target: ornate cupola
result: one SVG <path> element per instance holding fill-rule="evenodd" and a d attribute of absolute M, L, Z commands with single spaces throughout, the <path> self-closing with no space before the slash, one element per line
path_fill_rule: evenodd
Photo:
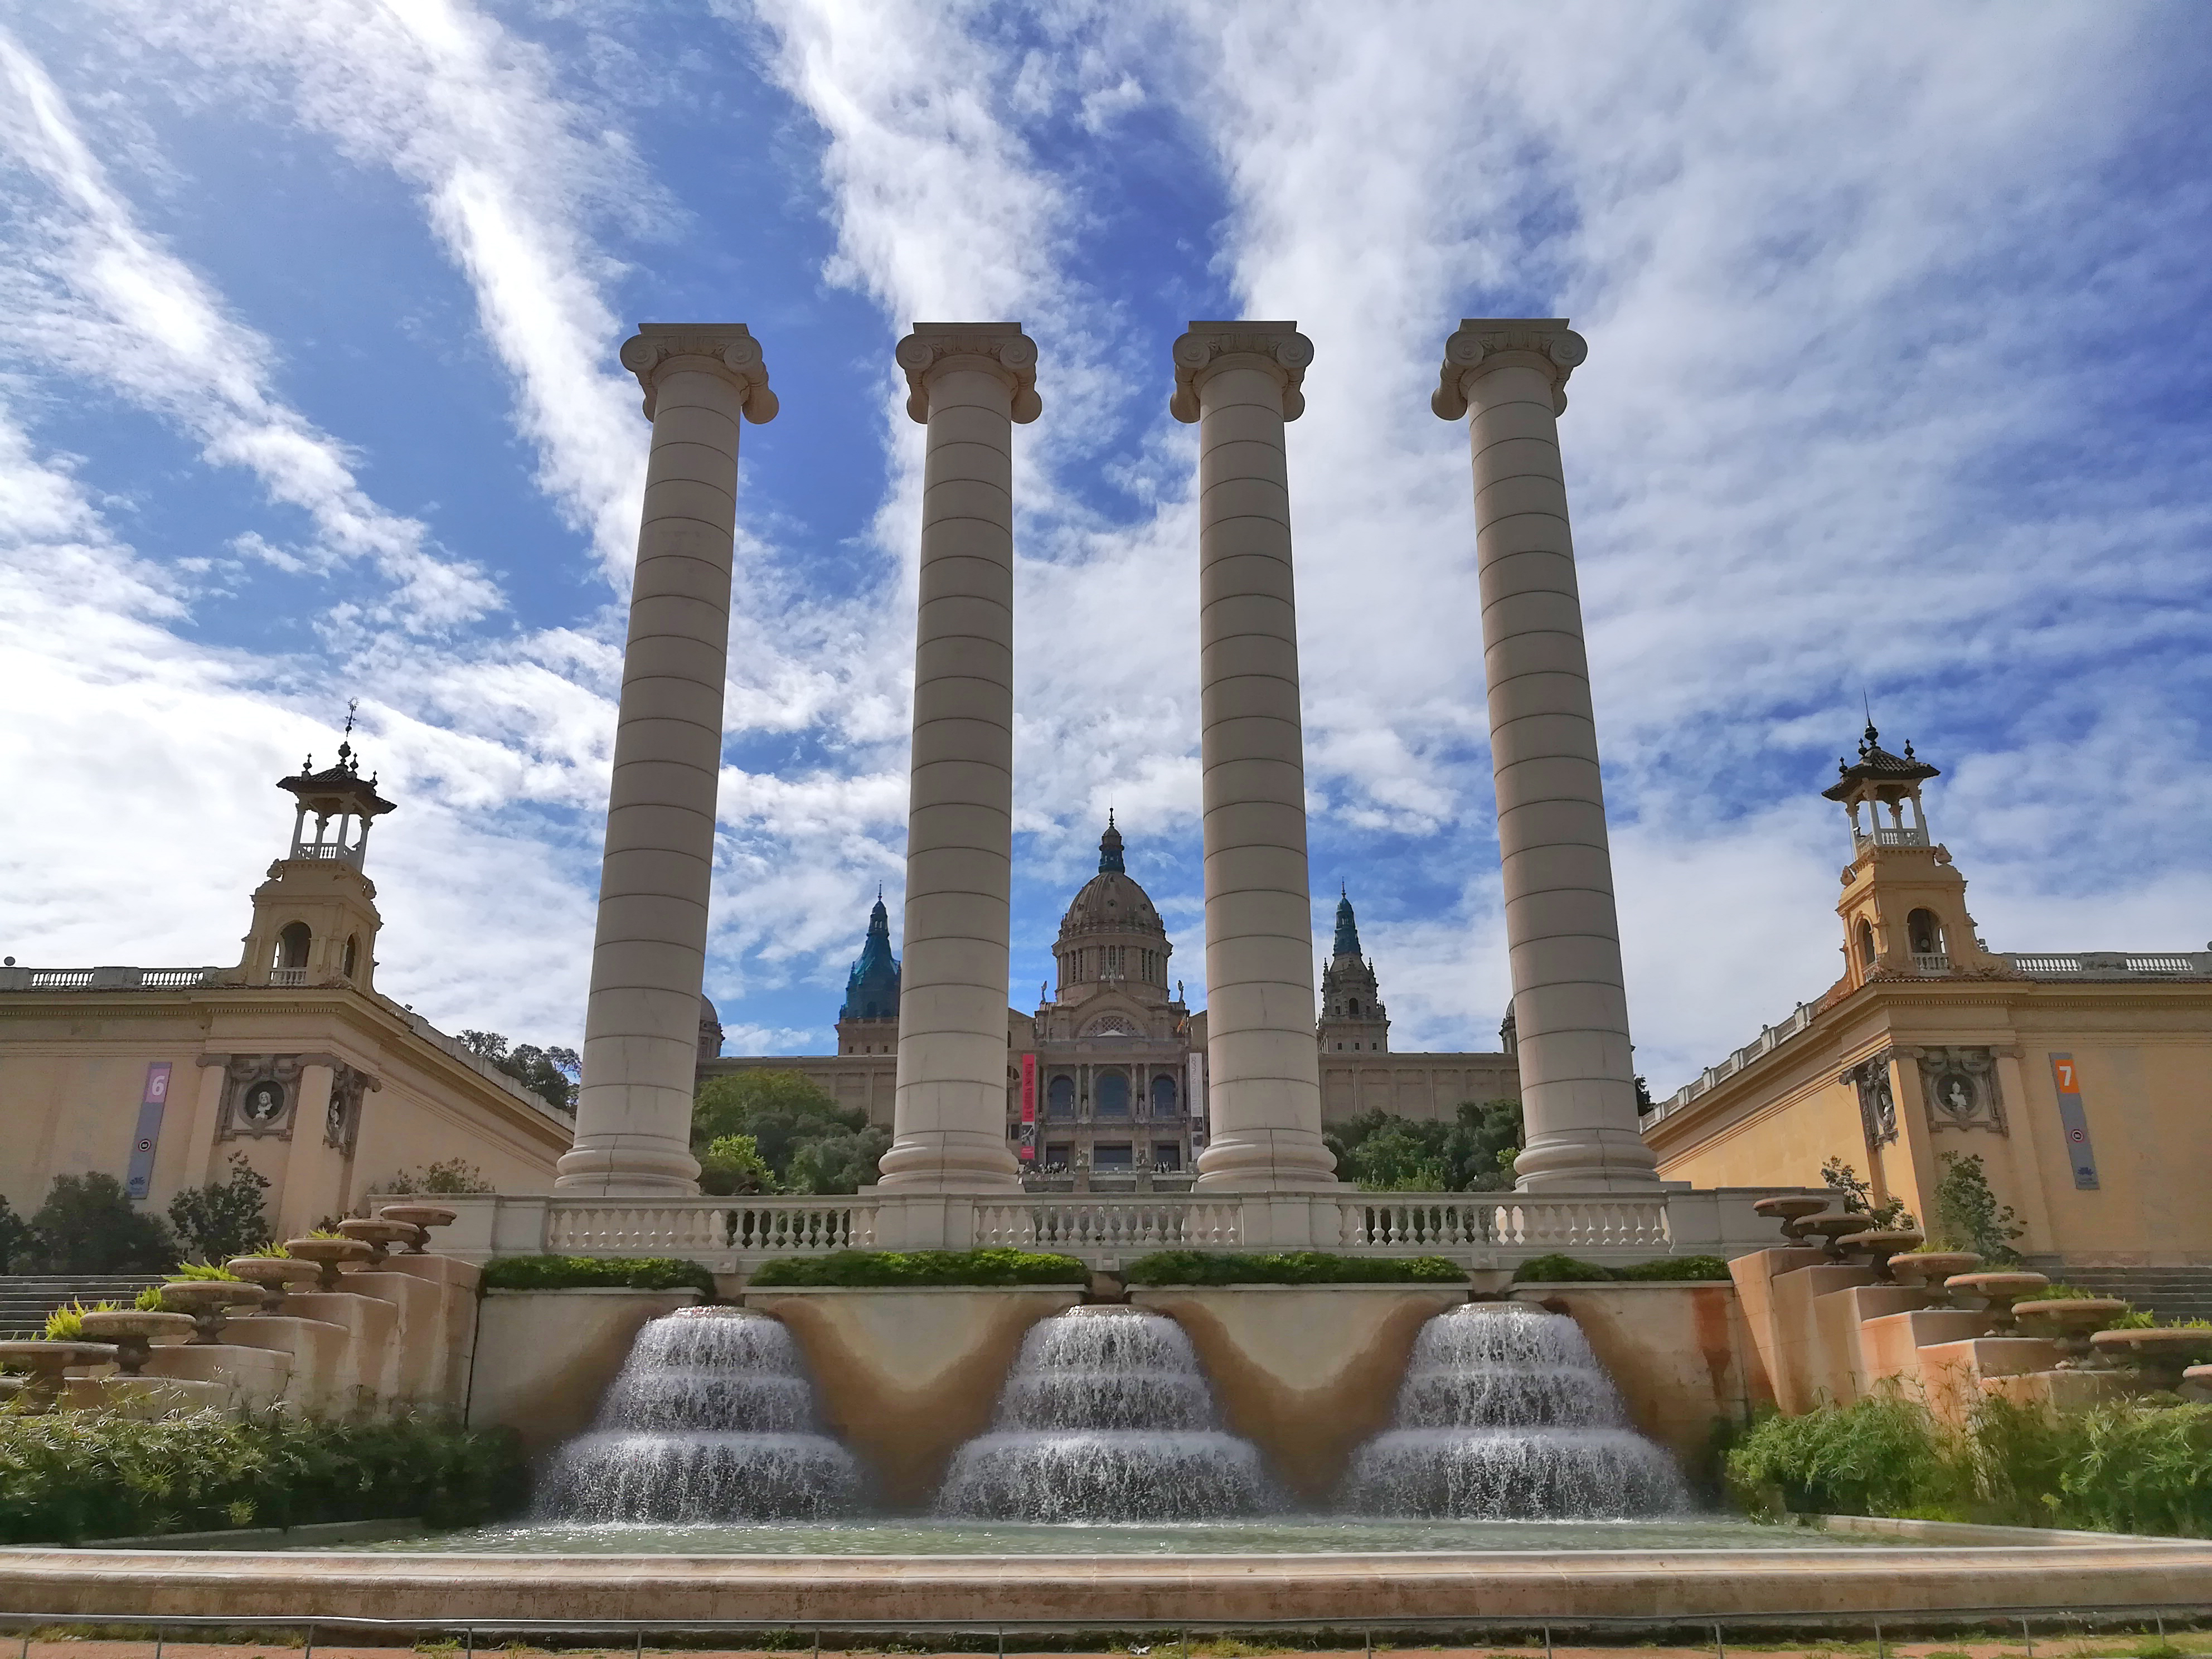
<path fill-rule="evenodd" d="M 365 992 L 373 990 L 375 942 L 380 926 L 374 884 L 362 872 L 366 842 L 372 821 L 396 808 L 377 793 L 377 776 L 362 779 L 350 738 L 355 718 L 350 707 L 336 764 L 317 772 L 309 756 L 300 774 L 276 781 L 295 800 L 295 822 L 287 854 L 269 867 L 268 878 L 252 895 L 253 917 L 237 975 L 245 984 L 289 988 L 349 987 Z"/>
<path fill-rule="evenodd" d="M 2002 967 L 1982 946 L 1964 902 L 1966 879 L 1954 866 L 1948 848 L 1931 840 L 1921 788 L 1941 772 L 1916 756 L 1909 741 L 1900 757 L 1881 748 L 1876 727 L 1869 720 L 1855 760 L 1839 760 L 1838 781 L 1822 794 L 1844 806 L 1850 823 L 1852 858 L 1842 872 L 1843 891 L 1838 908 L 1845 932 L 1846 985 L 1854 989 L 1872 980 L 1990 974 Z"/>
<path fill-rule="evenodd" d="M 902 968 L 891 951 L 887 909 L 880 890 L 872 911 L 861 954 L 852 965 L 836 1026 L 840 1054 L 884 1054 L 896 1052 Z"/>
<path fill-rule="evenodd" d="M 1109 823 L 1101 839 L 1097 872 L 1078 893 L 1064 915 L 1054 951 L 1058 969 L 1057 1004 L 1079 1002 L 1103 988 L 1118 989 L 1145 1006 L 1167 1003 L 1168 963 L 1172 950 L 1160 917 L 1145 890 L 1127 874 L 1123 841 L 1110 811 Z"/>
<path fill-rule="evenodd" d="M 1342 890 L 1336 915 L 1331 959 L 1323 968 L 1322 988 L 1322 1013 L 1317 1026 L 1318 1044 L 1324 1055 L 1341 1052 L 1388 1053 L 1389 1021 L 1372 965 L 1362 956 L 1354 910 L 1346 890 Z"/>

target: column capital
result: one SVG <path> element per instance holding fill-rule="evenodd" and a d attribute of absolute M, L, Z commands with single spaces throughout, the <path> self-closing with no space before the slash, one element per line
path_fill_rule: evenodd
<path fill-rule="evenodd" d="M 926 424 L 929 416 L 928 380 L 938 371 L 953 366 L 982 368 L 1004 379 L 1012 392 L 1012 420 L 1024 424 L 1036 420 L 1042 409 L 1035 385 L 1038 349 L 1017 322 L 977 323 L 915 323 L 895 349 L 895 359 L 905 373 L 910 390 L 906 411 L 915 422 Z"/>
<path fill-rule="evenodd" d="M 758 425 L 768 422 L 778 413 L 779 403 L 770 386 L 761 346 L 744 325 L 647 324 L 638 325 L 638 332 L 623 344 L 619 355 L 621 363 L 636 375 L 644 392 L 643 412 L 649 420 L 655 415 L 657 378 L 670 363 L 680 362 L 691 368 L 709 367 L 732 382 L 740 392 L 744 416 Z"/>
<path fill-rule="evenodd" d="M 1470 404 L 1466 388 L 1471 378 L 1510 365 L 1533 366 L 1552 377 L 1555 397 L 1554 414 L 1564 413 L 1566 404 L 1564 386 L 1571 374 L 1588 356 L 1587 342 L 1562 319 L 1467 319 L 1446 341 L 1437 389 L 1431 398 L 1432 410 L 1441 418 L 1455 421 L 1466 416 Z"/>
<path fill-rule="evenodd" d="M 1304 412 L 1303 377 L 1314 356 L 1314 345 L 1293 321 L 1194 320 L 1174 344 L 1175 386 L 1170 405 L 1170 415 L 1185 424 L 1197 422 L 1200 416 L 1200 385 L 1215 369 L 1232 359 L 1243 366 L 1264 367 L 1275 374 L 1283 388 L 1284 420 L 1297 420 Z"/>

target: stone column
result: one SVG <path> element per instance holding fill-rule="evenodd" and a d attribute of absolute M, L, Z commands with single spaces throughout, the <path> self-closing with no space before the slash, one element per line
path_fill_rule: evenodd
<path fill-rule="evenodd" d="M 1036 348 L 1016 324 L 918 324 L 895 352 L 909 383 L 908 416 L 927 427 L 923 495 L 908 842 L 893 1145 L 879 1162 L 880 1186 L 921 1192 L 1018 1188 L 1018 1164 L 1005 1138 L 1011 873 L 1012 584 L 1012 423 L 1035 420 L 1042 407 L 1034 387 Z"/>
<path fill-rule="evenodd" d="M 1291 322 L 1194 322 L 1173 347 L 1176 386 L 1170 412 L 1200 427 L 1200 566 L 1202 792 L 1210 1085 L 1209 1144 L 1197 1162 L 1200 1188 L 1286 1190 L 1334 1184 L 1334 1160 L 1322 1139 L 1297 636 L 1284 425 L 1304 411 L 1301 380 L 1314 349 Z"/>
<path fill-rule="evenodd" d="M 621 362 L 639 377 L 653 431 L 619 704 L 574 1146 L 559 1162 L 556 1188 L 565 1192 L 642 1195 L 696 1193 L 697 1166 L 689 1150 L 721 750 L 740 416 L 763 423 L 777 412 L 759 346 L 743 325 L 645 325 L 621 349 Z"/>
<path fill-rule="evenodd" d="M 1562 319 L 1469 319 L 1447 340 L 1434 412 L 1456 421 L 1470 410 L 1482 632 L 1526 1145 L 1516 1164 L 1521 1189 L 1651 1190 L 1657 1185 L 1654 1157 L 1638 1131 L 1618 926 L 1585 647 L 1556 422 L 1566 405 L 1563 386 L 1588 346 Z"/>

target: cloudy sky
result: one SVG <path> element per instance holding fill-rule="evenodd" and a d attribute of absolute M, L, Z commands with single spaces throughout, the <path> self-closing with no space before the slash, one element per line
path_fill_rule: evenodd
<path fill-rule="evenodd" d="M 86 0 L 0 12 L 0 947 L 34 965 L 231 962 L 252 885 L 289 826 L 276 776 L 331 752 L 349 697 L 398 813 L 378 831 L 382 988 L 441 1023 L 577 1040 L 646 425 L 615 350 L 636 320 L 744 320 L 763 343 L 783 414 L 746 434 L 711 992 L 738 1051 L 821 1049 L 877 884 L 901 887 L 918 453 L 890 349 L 911 319 L 1020 319 L 1040 344 L 1043 418 L 1020 432 L 1015 1002 L 1032 1003 L 1055 921 L 1113 804 L 1199 999 L 1194 434 L 1169 419 L 1170 342 L 1191 317 L 1295 317 L 1318 348 L 1291 446 L 1318 923 L 1348 882 L 1404 1047 L 1490 1047 L 1506 1000 L 1463 434 L 1428 412 L 1441 342 L 1462 315 L 1568 315 L 1591 342 L 1565 422 L 1641 1068 L 1662 1093 L 1835 977 L 1841 820 L 1818 796 L 1872 702 L 1877 722 L 1946 769 L 1930 805 L 1996 949 L 2200 948 L 2212 934 L 2207 318 L 2212 318 L 2212 14 L 2179 4 L 1768 6 L 899 0 Z"/>

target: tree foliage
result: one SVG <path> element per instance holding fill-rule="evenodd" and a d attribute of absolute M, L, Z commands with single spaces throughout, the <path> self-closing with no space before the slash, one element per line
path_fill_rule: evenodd
<path fill-rule="evenodd" d="M 1513 1158 L 1522 1143 L 1522 1112 L 1517 1100 L 1461 1103 L 1453 1121 L 1413 1120 L 1376 1109 L 1331 1127 L 1325 1136 L 1338 1161 L 1338 1174 L 1368 1191 L 1499 1191 L 1511 1187 Z"/>
<path fill-rule="evenodd" d="M 691 1140 L 704 1168 L 711 1163 L 714 1146 L 726 1139 L 747 1139 L 772 1179 L 760 1191 L 848 1194 L 875 1178 L 877 1163 L 890 1144 L 890 1132 L 869 1123 L 864 1110 L 840 1107 L 826 1091 L 799 1072 L 749 1069 L 710 1078 L 700 1087 L 695 1103 Z"/>
<path fill-rule="evenodd" d="M 178 1246 L 161 1218 L 135 1209 L 120 1181 L 103 1172 L 93 1171 L 79 1176 L 57 1176 L 46 1198 L 30 1222 L 36 1238 L 31 1252 L 41 1267 L 56 1273 L 94 1274 L 160 1273 L 175 1261 Z"/>
<path fill-rule="evenodd" d="M 1830 1158 L 1821 1169 L 1822 1181 L 1838 1197 L 1844 1212 L 1863 1213 L 1867 1218 L 1869 1230 L 1911 1229 L 1917 1224 L 1911 1212 L 1905 1208 L 1901 1199 L 1893 1196 L 1879 1205 L 1874 1204 L 1869 1183 L 1858 1176 L 1854 1166 L 1838 1158 Z"/>
<path fill-rule="evenodd" d="M 30 1222 L 15 1212 L 4 1196 L 0 1196 L 0 1273 L 22 1272 L 37 1254 L 37 1235 Z"/>
<path fill-rule="evenodd" d="M 757 1143 L 751 1135 L 734 1134 L 718 1136 L 699 1152 L 701 1191 L 716 1196 L 771 1193 L 778 1188 L 775 1173 L 760 1155 Z"/>
<path fill-rule="evenodd" d="M 433 1162 L 414 1171 L 399 1171 L 380 1184 L 377 1190 L 394 1195 L 447 1195 L 491 1193 L 495 1188 L 485 1180 L 479 1167 L 457 1158 Z"/>
<path fill-rule="evenodd" d="M 580 1059 L 575 1050 L 560 1046 L 512 1045 L 505 1036 L 495 1032 L 466 1030 L 459 1034 L 461 1043 L 562 1112 L 574 1113 L 580 1074 Z"/>
<path fill-rule="evenodd" d="M 231 1154 L 228 1180 L 179 1190 L 168 1206 L 168 1221 L 191 1255 L 203 1262 L 216 1263 L 245 1253 L 270 1237 L 270 1231 L 263 1197 L 270 1184 L 240 1152 Z"/>
<path fill-rule="evenodd" d="M 1980 1153 L 1962 1155 L 1947 1152 L 1938 1155 L 1942 1173 L 1933 1192 L 1936 1235 L 1947 1245 L 1979 1254 L 1987 1266 L 2000 1267 L 2017 1264 L 2022 1259 L 2011 1244 L 2025 1232 L 2012 1208 L 1999 1204 L 1989 1184 Z"/>

